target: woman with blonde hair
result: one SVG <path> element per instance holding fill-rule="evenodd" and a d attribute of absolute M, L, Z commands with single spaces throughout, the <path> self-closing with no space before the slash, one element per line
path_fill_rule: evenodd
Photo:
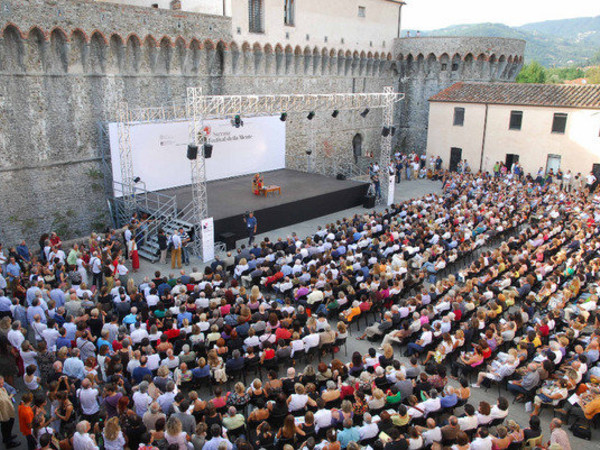
<path fill-rule="evenodd" d="M 508 432 L 512 442 L 522 442 L 524 439 L 524 433 L 519 424 L 513 420 L 509 420 L 507 424 L 508 428 Z"/>
<path fill-rule="evenodd" d="M 138 292 L 137 289 L 135 282 L 133 278 L 129 278 L 127 281 L 126 288 L 127 294 L 131 296 L 132 295 L 137 293 Z"/>
<path fill-rule="evenodd" d="M 178 450 L 187 450 L 187 442 L 189 437 L 186 433 L 182 431 L 182 424 L 180 420 L 175 417 L 171 416 L 167 422 L 166 427 L 165 438 L 169 446 L 175 444 L 178 446 Z"/>
<path fill-rule="evenodd" d="M 208 353 L 207 358 L 207 362 L 210 368 L 212 375 L 216 382 L 220 383 L 224 383 L 227 381 L 227 377 L 224 366 L 223 359 L 219 357 L 215 349 L 211 349 Z"/>
<path fill-rule="evenodd" d="M 340 321 L 337 324 L 336 340 L 337 339 L 343 339 L 348 337 L 348 333 L 346 324 L 344 322 Z"/>
<path fill-rule="evenodd" d="M 261 299 L 261 296 L 259 288 L 257 285 L 253 285 L 255 286 L 252 286 L 249 297 L 250 301 L 257 301 Z"/>
<path fill-rule="evenodd" d="M 234 386 L 234 390 L 227 393 L 227 405 L 234 406 L 239 409 L 243 408 L 250 400 L 250 396 L 246 392 L 246 388 L 242 382 L 237 382 Z"/>
<path fill-rule="evenodd" d="M 104 446 L 105 450 L 121 450 L 125 448 L 126 442 L 125 438 L 122 432 L 119 422 L 119 418 L 116 416 L 107 420 L 104 428 L 103 433 Z"/>

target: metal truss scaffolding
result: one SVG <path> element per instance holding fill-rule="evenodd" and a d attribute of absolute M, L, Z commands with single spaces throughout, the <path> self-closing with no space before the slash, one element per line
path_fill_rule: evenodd
<path fill-rule="evenodd" d="M 128 186 L 129 197 L 133 206 L 134 181 L 131 143 L 128 126 L 134 124 L 191 120 L 190 141 L 198 146 L 198 159 L 191 162 L 191 174 L 193 189 L 194 224 L 198 232 L 201 220 L 207 217 L 206 175 L 204 153 L 202 147 L 207 140 L 203 130 L 203 120 L 232 118 L 237 115 L 244 116 L 267 116 L 285 113 L 303 113 L 325 111 L 334 111 L 374 109 L 383 109 L 383 127 L 392 128 L 394 112 L 394 104 L 404 99 L 404 94 L 394 92 L 392 87 L 386 87 L 382 93 L 307 94 L 289 95 L 238 95 L 216 96 L 202 95 L 202 88 L 188 88 L 186 104 L 173 104 L 150 108 L 130 109 L 126 103 L 119 103 L 117 110 L 118 132 L 121 163 L 121 175 L 123 184 Z M 387 200 L 389 179 L 386 172 L 390 161 L 392 134 L 386 137 L 382 136 L 380 158 L 382 200 Z M 197 233 L 193 250 L 196 255 L 201 255 L 201 237 Z"/>

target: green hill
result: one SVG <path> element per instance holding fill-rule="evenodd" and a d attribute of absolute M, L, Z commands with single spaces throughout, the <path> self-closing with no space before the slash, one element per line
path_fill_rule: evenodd
<path fill-rule="evenodd" d="M 420 32 L 424 36 L 480 36 L 514 38 L 524 39 L 527 43 L 525 54 L 526 62 L 537 61 L 547 67 L 558 67 L 574 65 L 587 66 L 600 49 L 600 16 L 596 17 L 558 20 L 527 24 L 520 27 L 510 27 L 502 24 L 490 23 L 485 23 L 469 25 L 457 25 L 437 30 Z M 413 30 L 410 35 L 415 35 Z"/>

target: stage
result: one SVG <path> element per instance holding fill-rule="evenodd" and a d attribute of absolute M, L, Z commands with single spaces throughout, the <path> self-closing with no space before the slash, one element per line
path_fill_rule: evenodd
<path fill-rule="evenodd" d="M 209 182 L 207 183 L 208 215 L 214 218 L 215 232 L 215 240 L 220 240 L 220 234 L 229 232 L 234 233 L 238 240 L 247 236 L 242 215 L 247 211 L 254 211 L 258 221 L 258 234 L 361 205 L 368 189 L 368 183 L 344 180 L 286 169 L 261 173 L 265 184 L 281 186 L 281 195 L 271 194 L 267 197 L 253 195 L 252 190 L 252 181 L 254 174 Z M 176 196 L 178 209 L 181 210 L 192 201 L 191 185 L 160 191 L 162 193 Z"/>

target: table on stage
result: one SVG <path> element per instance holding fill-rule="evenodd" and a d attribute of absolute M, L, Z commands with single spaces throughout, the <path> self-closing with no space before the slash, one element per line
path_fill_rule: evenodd
<path fill-rule="evenodd" d="M 281 195 L 281 187 L 276 185 L 271 185 L 267 186 L 264 186 L 262 189 L 263 192 L 265 197 L 267 197 L 269 193 L 276 193 L 279 195 Z"/>

